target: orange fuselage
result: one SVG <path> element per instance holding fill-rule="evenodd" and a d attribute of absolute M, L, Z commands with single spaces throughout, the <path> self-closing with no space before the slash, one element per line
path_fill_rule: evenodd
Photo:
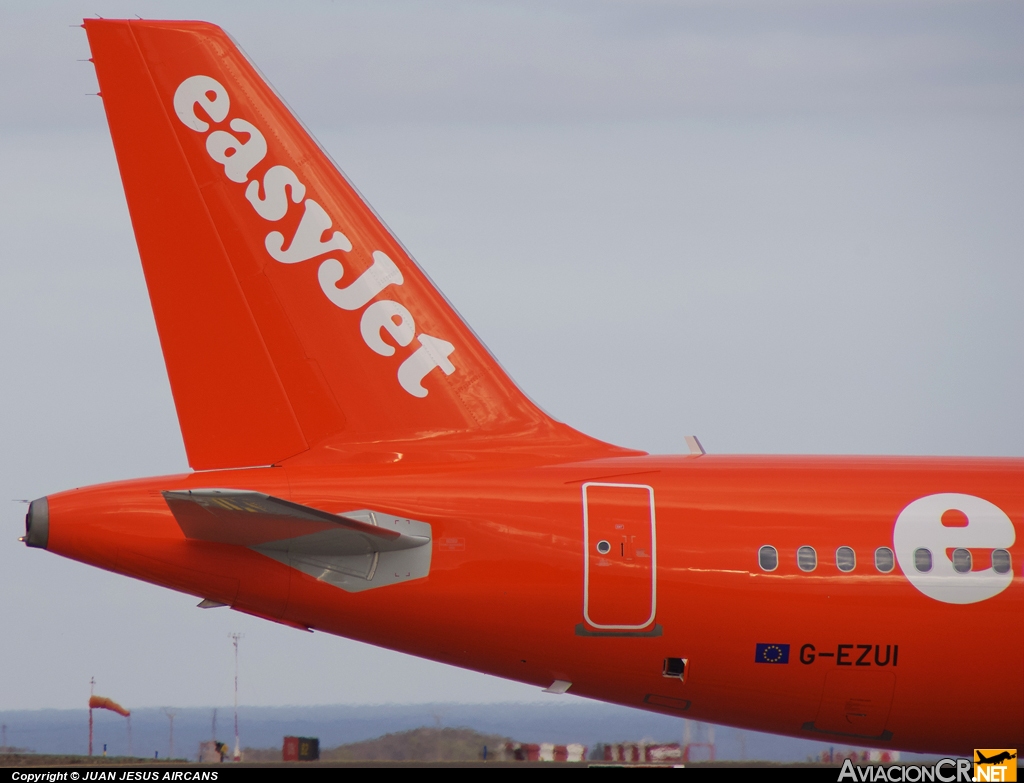
<path fill-rule="evenodd" d="M 1020 574 L 1024 545 L 1008 547 L 1013 565 L 1012 584 L 988 599 L 962 604 L 935 599 L 915 588 L 900 566 L 881 574 L 872 561 L 877 547 L 893 547 L 894 523 L 908 504 L 921 497 L 952 491 L 986 499 L 1018 524 L 1024 516 L 1024 461 L 1003 459 L 637 456 L 541 465 L 480 456 L 456 462 L 405 460 L 326 467 L 300 465 L 191 474 L 110 484 L 50 495 L 49 551 L 294 626 L 328 632 L 539 686 L 566 680 L 574 694 L 708 721 L 805 737 L 842 738 L 852 744 L 941 752 L 1024 744 L 1024 584 Z M 369 506 L 427 522 L 434 529 L 429 576 L 378 590 L 348 593 L 247 548 L 185 539 L 160 492 L 219 486 L 255 490 L 333 513 Z M 602 532 L 598 501 L 602 487 L 609 497 L 619 490 L 626 505 L 653 494 L 653 525 L 642 514 Z M 802 546 L 814 547 L 818 560 L 813 572 L 799 570 L 795 551 Z M 779 565 L 768 573 L 757 562 L 763 544 L 777 548 Z M 838 547 L 853 548 L 856 566 L 844 574 L 835 564 Z M 665 658 L 686 660 L 685 678 L 664 676 Z M 590 539 L 584 533 L 584 485 L 590 488 Z M 976 570 L 987 567 L 986 551 L 974 551 Z M 606 558 L 594 549 L 599 538 L 609 547 Z"/>

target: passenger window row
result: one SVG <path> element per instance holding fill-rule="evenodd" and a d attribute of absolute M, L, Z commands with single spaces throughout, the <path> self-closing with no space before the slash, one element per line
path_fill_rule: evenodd
<path fill-rule="evenodd" d="M 963 548 L 956 548 L 952 554 L 952 564 L 955 571 L 959 573 L 968 573 L 972 571 L 973 565 L 973 557 L 969 549 Z M 1010 553 L 1004 549 L 994 549 L 991 555 L 991 566 L 993 571 L 999 574 L 1007 574 L 1011 569 L 1011 562 Z M 917 571 L 926 573 L 932 569 L 932 552 L 926 548 L 917 548 L 914 553 L 914 564 Z"/>
<path fill-rule="evenodd" d="M 797 549 L 796 558 L 799 569 L 806 572 L 814 571 L 817 567 L 818 561 L 816 550 L 810 546 L 802 546 Z M 888 573 L 894 569 L 895 559 L 892 549 L 888 547 L 878 547 L 874 553 L 874 564 L 877 572 Z M 778 551 L 774 546 L 766 545 L 759 548 L 758 561 L 761 570 L 768 572 L 776 570 L 779 563 Z M 851 547 L 841 546 L 836 550 L 835 557 L 836 567 L 843 572 L 852 572 L 856 567 L 856 554 Z M 960 573 L 968 573 L 973 569 L 972 553 L 966 548 L 958 548 L 953 551 L 952 561 L 954 570 Z M 991 566 L 996 573 L 1005 574 L 1011 570 L 1011 561 L 1009 552 L 1003 548 L 992 551 Z M 917 571 L 927 574 L 932 568 L 932 552 L 926 548 L 918 548 L 914 554 L 914 564 Z"/>

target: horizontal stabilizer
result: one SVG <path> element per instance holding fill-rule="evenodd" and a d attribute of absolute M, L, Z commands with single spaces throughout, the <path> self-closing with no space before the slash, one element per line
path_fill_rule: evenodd
<path fill-rule="evenodd" d="M 431 529 L 429 524 L 367 509 L 356 510 L 337 515 L 254 491 L 229 489 L 200 489 L 183 491 L 163 491 L 163 496 L 185 536 L 190 539 L 245 546 L 323 581 L 353 592 L 423 577 L 429 573 L 431 550 Z"/>

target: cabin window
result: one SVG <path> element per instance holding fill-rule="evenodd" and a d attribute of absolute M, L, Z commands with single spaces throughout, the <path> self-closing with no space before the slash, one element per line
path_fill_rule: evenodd
<path fill-rule="evenodd" d="M 992 568 L 996 573 L 1003 574 L 1008 573 L 1011 569 L 1011 564 L 1010 553 L 1004 549 L 997 549 L 992 552 L 991 560 L 992 562 Z"/>
<path fill-rule="evenodd" d="M 663 676 L 669 678 L 677 678 L 681 680 L 685 679 L 685 674 L 687 659 L 670 657 L 664 659 L 663 668 Z"/>
<path fill-rule="evenodd" d="M 798 566 L 802 571 L 809 572 L 815 570 L 817 563 L 816 551 L 813 547 L 807 546 L 801 546 L 797 552 L 797 562 Z"/>
<path fill-rule="evenodd" d="M 841 546 L 836 551 L 836 564 L 839 570 L 845 572 L 853 571 L 856 565 L 856 558 L 854 550 L 850 547 L 846 546 Z"/>
<path fill-rule="evenodd" d="M 775 547 L 768 545 L 760 547 L 758 554 L 758 560 L 760 568 L 765 571 L 775 571 L 778 565 L 778 553 Z"/>
<path fill-rule="evenodd" d="M 609 542 L 605 540 L 601 540 L 596 544 L 596 548 L 599 554 L 604 555 L 608 554 L 610 552 L 611 546 Z"/>
<path fill-rule="evenodd" d="M 972 556 L 969 550 L 965 548 L 958 548 L 953 551 L 952 561 L 954 570 L 959 573 L 970 573 L 972 566 Z"/>
<path fill-rule="evenodd" d="M 892 571 L 895 564 L 893 551 L 887 547 L 876 548 L 874 557 L 876 569 L 880 572 L 884 573 L 888 573 Z"/>
<path fill-rule="evenodd" d="M 932 555 L 929 549 L 925 548 L 917 548 L 914 553 L 914 562 L 916 570 L 923 573 L 929 572 L 932 567 Z"/>

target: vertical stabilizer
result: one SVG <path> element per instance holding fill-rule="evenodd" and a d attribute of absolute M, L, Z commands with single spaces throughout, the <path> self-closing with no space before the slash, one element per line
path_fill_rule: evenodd
<path fill-rule="evenodd" d="M 611 449 L 548 418 L 522 394 L 222 29 L 206 23 L 105 20 L 85 22 L 190 463 L 196 470 L 274 463 L 308 451 L 306 459 L 328 459 L 357 444 L 509 443 L 572 452 Z"/>

